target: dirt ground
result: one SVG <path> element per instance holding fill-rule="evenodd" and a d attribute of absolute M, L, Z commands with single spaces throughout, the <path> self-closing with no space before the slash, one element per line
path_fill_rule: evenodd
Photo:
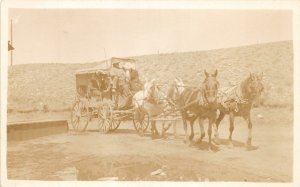
<path fill-rule="evenodd" d="M 71 131 L 67 134 L 61 134 L 18 142 L 8 142 L 8 161 L 8 179 L 50 180 L 128 180 L 198 181 L 240 181 L 263 182 L 291 182 L 293 174 L 293 110 L 286 108 L 260 108 L 253 110 L 253 144 L 257 148 L 247 152 L 244 144 L 248 134 L 246 123 L 241 119 L 237 118 L 233 136 L 234 142 L 234 148 L 228 147 L 227 142 L 229 123 L 227 116 L 221 124 L 219 132 L 222 139 L 221 144 L 216 146 L 214 150 L 208 150 L 207 135 L 201 144 L 188 145 L 183 143 L 183 129 L 181 121 L 177 123 L 177 138 L 170 134 L 166 139 L 158 139 L 152 140 L 147 134 L 142 137 L 138 136 L 131 121 L 122 123 L 114 133 L 102 134 L 96 131 L 96 125 L 92 124 L 87 132 L 78 134 Z M 35 115 L 31 114 L 23 115 L 8 116 L 10 121 L 20 120 L 32 117 L 42 118 L 42 114 Z M 49 118 L 65 117 L 69 118 L 69 113 L 47 114 Z M 196 133 L 195 141 L 199 136 L 199 128 L 197 123 L 194 128 Z M 172 128 L 167 132 L 172 133 Z"/>

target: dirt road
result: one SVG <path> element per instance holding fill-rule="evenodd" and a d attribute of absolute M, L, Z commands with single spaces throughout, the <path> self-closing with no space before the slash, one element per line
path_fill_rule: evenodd
<path fill-rule="evenodd" d="M 233 139 L 235 140 L 233 149 L 227 146 L 228 128 L 228 118 L 224 119 L 220 127 L 220 135 L 222 142 L 215 151 L 208 150 L 207 135 L 202 143 L 190 146 L 183 143 L 183 129 L 180 121 L 177 126 L 178 137 L 174 138 L 171 134 L 167 139 L 159 139 L 153 140 L 148 136 L 140 137 L 136 133 L 131 122 L 122 123 L 118 130 L 110 134 L 102 134 L 91 130 L 95 127 L 90 126 L 90 131 L 80 134 L 72 132 L 25 141 L 8 143 L 8 179 L 56 180 L 148 180 L 205 181 L 244 181 L 267 182 L 292 182 L 293 154 L 293 110 L 285 108 L 278 109 L 262 108 L 253 110 L 253 144 L 258 148 L 247 152 L 244 145 L 247 137 L 247 127 L 242 119 L 237 119 Z M 199 128 L 196 123 L 195 132 L 199 132 Z M 195 139 L 199 137 L 197 133 Z"/>

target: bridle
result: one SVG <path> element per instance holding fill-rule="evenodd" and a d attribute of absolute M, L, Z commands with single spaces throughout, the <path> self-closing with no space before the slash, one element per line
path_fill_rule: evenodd
<path fill-rule="evenodd" d="M 204 92 L 207 96 L 207 94 L 211 94 L 215 96 L 216 98 L 218 93 L 218 88 L 216 89 L 204 89 Z"/>
<path fill-rule="evenodd" d="M 205 85 L 203 86 L 204 88 L 203 90 L 204 96 L 206 103 L 210 103 L 208 101 L 207 95 L 213 95 L 215 98 L 215 103 L 216 101 L 216 97 L 217 99 L 219 84 L 217 80 L 217 85 L 216 89 L 206 89 L 205 83 L 206 85 L 207 81 L 206 79 L 203 83 Z"/>
<path fill-rule="evenodd" d="M 254 89 L 256 91 L 252 91 L 254 90 L 250 88 L 251 90 L 250 89 L 249 94 L 252 96 L 250 97 L 255 97 L 260 96 L 262 91 L 263 91 L 263 86 L 260 90 L 259 87 L 260 83 L 258 83 Z M 250 84 L 254 84 L 252 82 Z M 251 86 L 253 85 L 249 85 Z"/>

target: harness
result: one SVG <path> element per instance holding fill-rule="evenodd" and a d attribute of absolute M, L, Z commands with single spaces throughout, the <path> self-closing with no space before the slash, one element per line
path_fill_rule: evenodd
<path fill-rule="evenodd" d="M 207 100 L 205 98 L 204 93 L 202 88 L 196 87 L 198 88 L 194 88 L 189 94 L 188 97 L 184 102 L 186 107 L 187 106 L 192 105 L 192 104 L 197 103 L 199 104 L 197 105 L 207 106 L 208 104 Z M 197 97 L 194 101 L 190 101 L 192 100 L 192 96 L 196 93 L 197 93 Z"/>
<path fill-rule="evenodd" d="M 228 98 L 226 100 L 222 102 L 222 105 L 229 110 L 225 103 L 232 102 L 234 102 L 235 106 L 235 107 L 234 111 L 236 112 L 240 111 L 239 110 L 238 104 L 249 104 L 249 100 L 245 98 L 242 97 L 240 91 L 240 85 L 236 85 L 235 89 L 234 87 L 233 97 L 232 97 L 227 93 L 223 91 L 220 92 Z"/>

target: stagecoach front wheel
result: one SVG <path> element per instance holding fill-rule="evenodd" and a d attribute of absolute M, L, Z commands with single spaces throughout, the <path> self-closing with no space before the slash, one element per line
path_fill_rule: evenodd
<path fill-rule="evenodd" d="M 149 125 L 149 116 L 147 112 L 142 108 L 139 108 L 135 109 L 135 110 L 133 114 L 133 120 L 134 126 L 139 135 L 143 135 L 143 133 L 145 133 Z"/>
<path fill-rule="evenodd" d="M 81 132 L 85 131 L 88 125 L 89 120 L 90 118 L 90 114 L 88 109 L 87 104 L 85 101 L 81 100 L 77 100 L 73 105 L 71 115 L 71 123 L 74 130 L 77 131 Z"/>
<path fill-rule="evenodd" d="M 115 131 L 117 128 L 118 130 L 118 128 L 120 125 L 121 121 L 116 118 L 113 117 L 112 119 L 111 126 L 111 130 L 110 128 L 109 132 Z"/>

